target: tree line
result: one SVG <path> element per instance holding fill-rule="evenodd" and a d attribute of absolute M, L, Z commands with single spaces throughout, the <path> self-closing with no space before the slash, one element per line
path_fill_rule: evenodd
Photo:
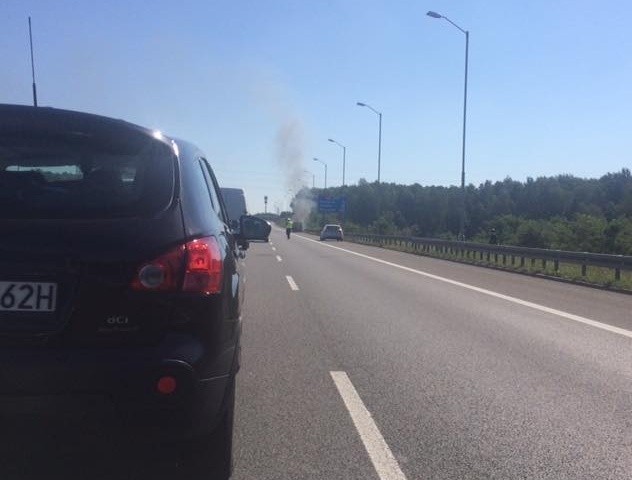
<path fill-rule="evenodd" d="M 568 174 L 551 177 L 528 178 L 524 183 L 510 178 L 495 182 L 488 181 L 478 186 L 468 185 L 465 192 L 465 236 L 468 241 L 489 242 L 491 229 L 495 229 L 497 240 L 500 244 L 578 251 L 632 255 L 632 176 L 629 169 L 625 168 L 619 172 L 607 174 L 597 179 L 583 179 Z M 461 211 L 461 191 L 459 187 L 430 186 L 369 182 L 361 179 L 357 185 L 319 189 L 302 189 L 292 202 L 294 214 L 309 227 L 318 228 L 325 222 L 342 222 L 348 232 L 355 231 L 452 239 L 458 236 Z M 347 209 L 344 215 L 325 215 L 317 213 L 316 200 L 319 195 L 346 198 Z"/>

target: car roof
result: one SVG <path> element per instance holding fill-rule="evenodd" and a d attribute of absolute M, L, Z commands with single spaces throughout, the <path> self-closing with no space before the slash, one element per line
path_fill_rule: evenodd
<path fill-rule="evenodd" d="M 119 119 L 83 112 L 47 107 L 37 107 L 26 105 L 0 104 L 0 130 L 5 132 L 15 131 L 22 132 L 26 129 L 35 128 L 52 133 L 71 133 L 78 136 L 83 135 L 90 135 L 97 138 L 106 139 L 111 148 L 117 148 L 117 140 L 123 141 L 128 144 L 135 140 L 142 144 L 150 138 L 167 144 L 170 148 L 174 149 L 174 139 L 156 130 L 150 129 Z M 178 143 L 186 143 L 179 140 Z"/>

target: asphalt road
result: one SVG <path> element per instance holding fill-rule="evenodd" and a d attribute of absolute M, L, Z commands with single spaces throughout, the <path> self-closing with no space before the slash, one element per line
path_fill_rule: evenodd
<path fill-rule="evenodd" d="M 234 479 L 391 479 L 632 479 L 632 296 L 614 293 L 343 242 L 319 242 L 309 235 L 294 234 L 290 240 L 275 228 L 269 244 L 252 244 L 246 259 L 247 272 L 242 369 L 238 377 Z"/>

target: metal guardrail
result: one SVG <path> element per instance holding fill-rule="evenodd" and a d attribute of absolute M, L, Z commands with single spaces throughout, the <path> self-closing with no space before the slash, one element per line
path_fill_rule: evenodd
<path fill-rule="evenodd" d="M 546 269 L 548 262 L 552 262 L 555 273 L 559 270 L 560 263 L 575 264 L 581 266 L 581 277 L 586 277 L 588 267 L 601 267 L 608 268 L 614 271 L 614 280 L 621 280 L 621 271 L 632 271 L 632 256 L 601 254 L 509 246 L 484 244 L 472 242 L 452 241 L 428 238 L 346 233 L 345 240 L 379 246 L 404 248 L 420 254 L 428 254 L 451 255 L 464 260 L 477 261 L 477 260 L 491 262 L 493 257 L 495 264 L 501 261 L 503 266 L 510 266 L 524 268 L 528 259 L 533 266 L 540 260 L 542 269 Z"/>

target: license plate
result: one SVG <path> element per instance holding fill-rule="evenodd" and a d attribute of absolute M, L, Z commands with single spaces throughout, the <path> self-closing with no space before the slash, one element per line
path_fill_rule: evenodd
<path fill-rule="evenodd" d="M 56 310 L 57 287 L 57 283 L 39 282 L 22 282 L 0 281 L 0 311 L 23 311 L 46 312 L 52 312 Z"/>

